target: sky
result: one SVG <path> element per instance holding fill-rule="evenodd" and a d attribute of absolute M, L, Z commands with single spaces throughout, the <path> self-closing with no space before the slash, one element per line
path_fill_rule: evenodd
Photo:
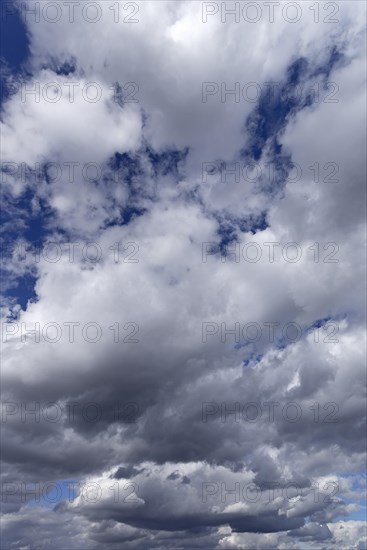
<path fill-rule="evenodd" d="M 366 365 L 366 255 L 366 5 L 363 1 L 307 2 L 202 2 L 198 0 L 87 1 L 9 0 L 1 5 L 1 181 L 2 191 L 1 380 L 2 390 L 1 547 L 5 550 L 223 549 L 268 550 L 366 550 Z"/>

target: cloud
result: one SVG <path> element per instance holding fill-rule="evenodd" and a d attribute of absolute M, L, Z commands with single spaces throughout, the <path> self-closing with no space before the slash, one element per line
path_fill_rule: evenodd
<path fill-rule="evenodd" d="M 31 50 L 26 76 L 17 76 L 17 89 L 2 105 L 4 199 L 8 210 L 3 239 L 16 245 L 4 262 L 8 291 L 21 276 L 33 276 L 35 296 L 22 309 L 6 294 L 2 339 L 3 431 L 8 444 L 3 452 L 5 549 L 48 548 L 52 536 L 54 548 L 240 548 L 363 548 L 362 522 L 349 519 L 359 508 L 362 488 L 351 483 L 363 472 L 364 386 L 364 223 L 365 131 L 363 127 L 365 64 L 362 3 L 338 3 L 338 23 L 314 22 L 315 13 L 303 7 L 301 20 L 294 24 L 279 16 L 253 24 L 221 20 L 219 12 L 203 23 L 200 2 L 140 2 L 134 16 L 121 4 L 95 4 L 101 20 L 91 24 L 92 10 L 69 20 L 70 12 L 62 9 L 60 20 L 52 24 L 41 10 L 39 23 L 30 13 L 26 17 Z M 69 480 L 80 484 L 76 497 L 41 506 L 23 487 Z M 221 93 L 235 88 L 258 83 L 263 95 L 258 101 Z M 302 99 L 270 98 L 264 90 L 271 81 L 291 95 L 300 86 Z M 138 17 L 139 23 L 113 22 L 117 16 Z M 96 499 L 80 490 L 86 485 L 101 492 Z M 96 90 L 102 96 L 96 101 L 89 99 Z M 71 101 L 71 84 L 75 82 L 75 98 Z M 236 171 L 223 178 L 223 168 Z M 40 97 L 24 93 L 34 88 Z M 203 90 L 214 92 L 203 100 Z M 294 179 L 294 165 L 301 169 Z"/>

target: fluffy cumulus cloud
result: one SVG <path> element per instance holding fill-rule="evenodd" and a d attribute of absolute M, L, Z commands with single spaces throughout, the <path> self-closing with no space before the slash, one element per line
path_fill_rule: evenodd
<path fill-rule="evenodd" d="M 124 548 L 129 549 L 365 549 L 365 334 L 365 84 L 366 76 L 365 5 L 361 2 L 193 2 L 189 1 L 99 2 L 28 2 L 7 4 L 6 17 L 22 19 L 28 43 L 27 57 L 16 71 L 6 64 L 3 77 L 6 93 L 1 106 L 3 205 L 2 389 L 3 464 L 2 468 L 3 548 L 7 550 Z"/>

